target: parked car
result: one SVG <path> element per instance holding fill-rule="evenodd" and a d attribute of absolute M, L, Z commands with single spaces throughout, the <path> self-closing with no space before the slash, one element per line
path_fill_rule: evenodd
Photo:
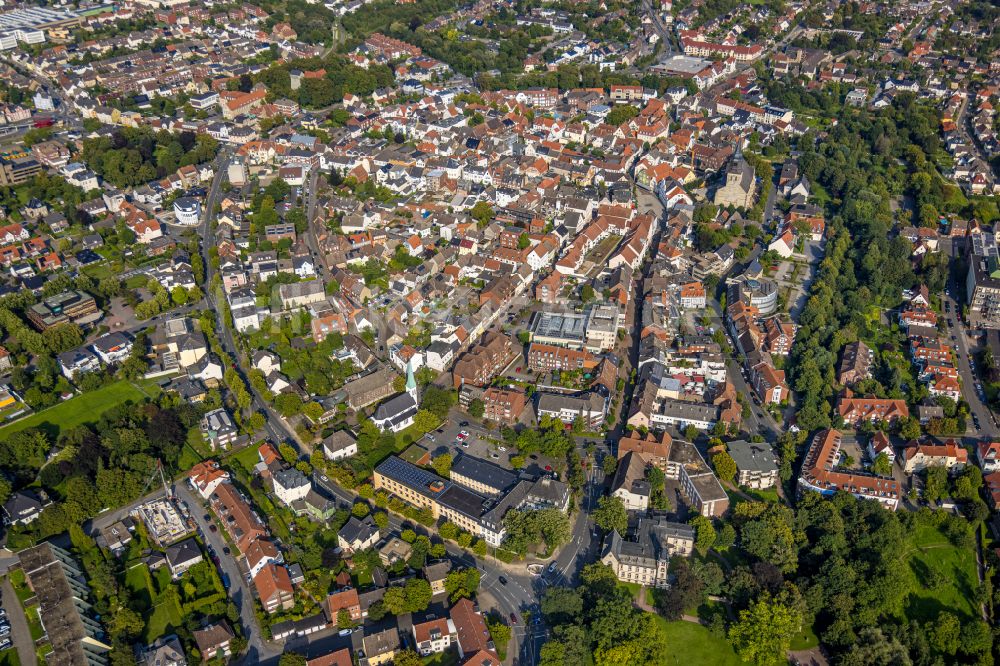
<path fill-rule="evenodd" d="M 556 569 L 557 563 L 554 561 L 550 563 L 550 564 L 547 568 L 548 573 L 553 573 Z"/>
<path fill-rule="evenodd" d="M 0 650 L 4 650 L 9 648 L 12 644 L 9 638 L 5 638 L 1 640 L 0 641 Z"/>
<path fill-rule="evenodd" d="M 339 636 L 348 636 L 352 634 L 353 630 L 352 628 L 347 628 L 340 630 L 338 633 Z"/>
<path fill-rule="evenodd" d="M 223 573 L 221 577 L 222 582 L 225 588 L 229 590 L 230 584 L 230 579 L 228 575 L 229 574 Z"/>
<path fill-rule="evenodd" d="M 209 530 L 214 533 L 215 532 L 217 532 L 217 528 L 215 524 L 214 523 L 209 525 Z"/>

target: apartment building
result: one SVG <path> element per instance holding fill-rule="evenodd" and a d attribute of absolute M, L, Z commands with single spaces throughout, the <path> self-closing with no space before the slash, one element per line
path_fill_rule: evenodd
<path fill-rule="evenodd" d="M 855 470 L 844 470 L 838 469 L 842 436 L 839 431 L 830 429 L 816 433 L 805 456 L 798 481 L 799 492 L 810 491 L 829 496 L 839 491 L 848 492 L 858 498 L 876 500 L 891 510 L 897 509 L 900 499 L 900 490 L 898 482 L 894 478 L 876 476 Z"/>
<path fill-rule="evenodd" d="M 503 425 L 512 425 L 518 421 L 526 406 L 528 400 L 522 391 L 491 387 L 483 393 L 482 399 L 484 406 L 484 420 Z"/>
<path fill-rule="evenodd" d="M 737 481 L 739 485 L 755 489 L 762 489 L 774 487 L 778 479 L 778 467 L 773 450 L 766 442 L 753 443 L 742 440 L 736 440 L 725 444 L 730 455 L 736 463 L 738 472 Z"/>

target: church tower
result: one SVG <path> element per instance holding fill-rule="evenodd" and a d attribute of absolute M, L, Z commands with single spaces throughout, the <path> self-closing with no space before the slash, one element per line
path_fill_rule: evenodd
<path fill-rule="evenodd" d="M 415 404 L 419 404 L 419 399 L 418 390 L 413 371 L 412 362 L 412 358 L 407 361 L 407 378 L 405 386 L 405 390 L 413 399 Z"/>

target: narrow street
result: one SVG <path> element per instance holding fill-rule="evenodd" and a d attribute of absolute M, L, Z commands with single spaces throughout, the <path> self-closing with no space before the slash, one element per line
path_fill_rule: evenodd
<path fill-rule="evenodd" d="M 37 662 L 35 649 L 24 609 L 9 580 L 5 577 L 0 584 L 3 607 L 7 612 L 7 617 L 11 626 L 10 637 L 17 653 L 21 666 L 34 666 Z"/>

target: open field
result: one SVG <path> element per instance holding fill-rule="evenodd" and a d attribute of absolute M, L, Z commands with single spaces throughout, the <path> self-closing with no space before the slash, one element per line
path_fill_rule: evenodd
<path fill-rule="evenodd" d="M 908 594 L 904 601 L 904 612 L 907 620 L 926 621 L 934 620 L 940 611 L 947 610 L 969 618 L 978 617 L 978 612 L 974 604 L 974 591 L 978 585 L 975 554 L 972 549 L 962 549 L 952 545 L 940 531 L 930 526 L 922 526 L 911 534 L 907 540 L 906 568 L 904 572 L 908 583 Z M 936 585 L 929 587 L 924 583 L 929 580 L 937 580 Z"/>
<path fill-rule="evenodd" d="M 657 615 L 657 621 L 661 623 L 667 637 L 665 649 L 662 650 L 660 662 L 663 666 L 739 666 L 745 663 L 736 654 L 726 639 L 714 636 L 705 626 L 685 621 L 667 621 Z"/>
<path fill-rule="evenodd" d="M 8 425 L 0 429 L 0 440 L 24 429 L 39 427 L 56 436 L 63 430 L 97 420 L 103 412 L 116 405 L 129 401 L 138 402 L 159 393 L 159 389 L 154 382 L 144 382 L 137 384 L 123 380 L 108 385 L 91 392 L 79 395 Z"/>

